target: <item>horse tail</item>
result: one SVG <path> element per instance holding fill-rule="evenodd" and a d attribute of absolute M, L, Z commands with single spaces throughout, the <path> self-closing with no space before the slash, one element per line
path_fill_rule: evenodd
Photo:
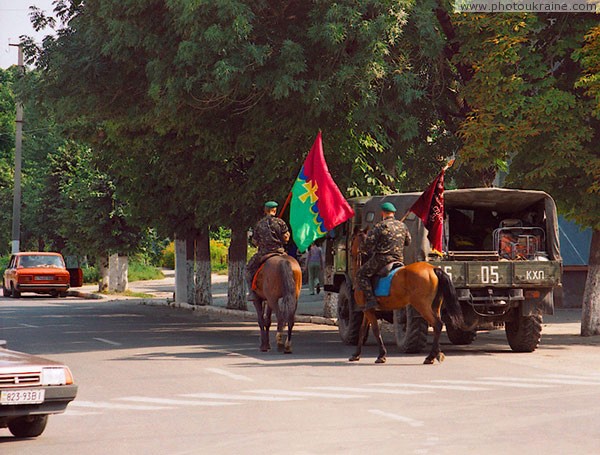
<path fill-rule="evenodd" d="M 463 322 L 463 317 L 462 310 L 457 298 L 456 290 L 448 274 L 440 268 L 435 267 L 434 271 L 438 279 L 438 288 L 433 303 L 434 310 L 439 310 L 443 301 L 445 312 L 454 327 L 460 327 Z"/>
<path fill-rule="evenodd" d="M 296 285 L 293 270 L 290 262 L 286 260 L 282 260 L 280 264 L 282 277 L 283 293 L 280 305 L 280 311 L 282 314 L 284 320 L 289 322 L 289 318 L 295 314 L 295 308 L 297 304 L 296 297 Z"/>

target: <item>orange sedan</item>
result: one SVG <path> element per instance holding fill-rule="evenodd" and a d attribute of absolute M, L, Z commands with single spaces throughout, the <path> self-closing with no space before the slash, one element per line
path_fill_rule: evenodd
<path fill-rule="evenodd" d="M 65 262 L 61 254 L 48 252 L 21 252 L 12 255 L 8 266 L 4 273 L 3 286 L 3 290 L 4 296 L 11 296 L 15 298 L 19 298 L 22 292 L 32 292 L 40 294 L 49 294 L 53 296 L 66 296 L 67 291 L 70 286 L 70 274 L 65 265 Z"/>

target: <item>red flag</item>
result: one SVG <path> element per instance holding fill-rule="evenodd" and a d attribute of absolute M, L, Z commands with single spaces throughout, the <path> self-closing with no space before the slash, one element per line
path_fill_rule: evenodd
<path fill-rule="evenodd" d="M 445 170 L 450 166 L 445 166 L 434 180 L 408 211 L 412 212 L 422 220 L 427 230 L 432 252 L 442 254 L 443 221 L 444 215 L 444 178 Z"/>

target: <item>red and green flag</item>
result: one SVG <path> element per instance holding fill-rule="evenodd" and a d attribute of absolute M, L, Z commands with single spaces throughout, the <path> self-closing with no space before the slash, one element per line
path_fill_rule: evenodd
<path fill-rule="evenodd" d="M 326 235 L 328 231 L 354 216 L 354 212 L 335 183 L 328 169 L 323 152 L 321 132 L 319 132 L 292 188 L 290 206 L 290 223 L 294 240 L 300 252 L 304 251 L 317 239 Z"/>

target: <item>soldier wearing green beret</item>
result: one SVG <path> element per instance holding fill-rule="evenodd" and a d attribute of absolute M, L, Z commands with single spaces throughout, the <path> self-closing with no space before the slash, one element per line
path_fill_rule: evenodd
<path fill-rule="evenodd" d="M 258 300 L 258 297 L 252 289 L 252 283 L 254 276 L 258 270 L 264 256 L 271 253 L 285 253 L 285 245 L 289 242 L 290 234 L 287 224 L 281 219 L 276 216 L 278 204 L 274 201 L 269 201 L 264 204 L 264 217 L 258 221 L 253 230 L 252 242 L 258 249 L 257 253 L 250 259 L 246 267 L 246 278 L 249 290 L 248 299 L 252 301 Z"/>
<path fill-rule="evenodd" d="M 371 309 L 377 307 L 377 302 L 372 289 L 371 278 L 386 265 L 392 262 L 403 262 L 404 247 L 409 245 L 411 241 L 411 237 L 407 227 L 403 222 L 395 219 L 396 208 L 391 202 L 386 202 L 381 205 L 382 220 L 373 227 L 368 234 L 364 246 L 364 251 L 370 257 L 360 268 L 357 273 L 357 287 L 364 292 L 366 304 L 364 310 Z"/>

